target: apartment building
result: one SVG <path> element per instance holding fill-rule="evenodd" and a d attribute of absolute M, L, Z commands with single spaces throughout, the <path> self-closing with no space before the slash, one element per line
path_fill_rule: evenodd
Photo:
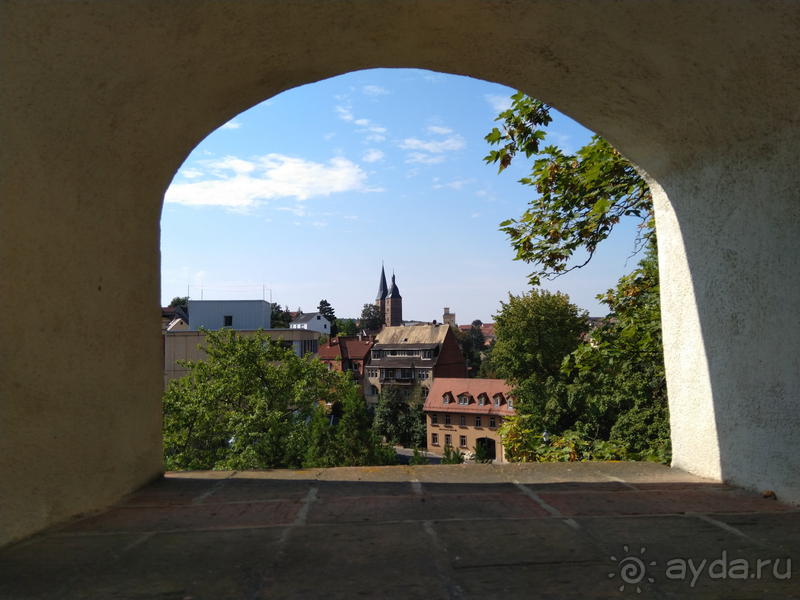
<path fill-rule="evenodd" d="M 438 378 L 433 382 L 424 407 L 427 420 L 427 443 L 428 451 L 434 453 L 443 453 L 444 447 L 449 445 L 463 452 L 474 452 L 479 445 L 483 446 L 490 457 L 501 462 L 505 461 L 502 440 L 497 432 L 505 417 L 515 414 L 511 389 L 503 380 L 493 379 Z"/>

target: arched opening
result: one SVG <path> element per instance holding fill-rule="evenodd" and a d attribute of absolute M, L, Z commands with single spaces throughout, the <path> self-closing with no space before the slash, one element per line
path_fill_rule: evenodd
<path fill-rule="evenodd" d="M 673 429 L 682 468 L 754 488 L 769 486 L 785 497 L 798 498 L 797 460 L 782 453 L 797 444 L 797 296 L 796 193 L 800 179 L 796 158 L 797 121 L 796 6 L 742 3 L 721 12 L 715 2 L 681 7 L 670 3 L 378 3 L 347 4 L 205 3 L 3 4 L 3 12 L 16 26 L 3 31 L 3 247 L 3 314 L 23 315 L 38 306 L 37 328 L 20 319 L 3 319 L 3 384 L 2 453 L 3 541 L 15 540 L 72 515 L 104 506 L 160 474 L 160 336 L 153 308 L 158 304 L 159 220 L 164 191 L 185 157 L 200 140 L 246 108 L 288 89 L 343 73 L 374 67 L 419 67 L 502 82 L 541 98 L 597 131 L 644 169 L 660 189 L 657 207 L 661 235 L 670 394 L 682 426 Z M 113 328 L 96 326 L 110 305 L 118 317 Z M 780 440 L 760 452 L 764 439 Z"/>

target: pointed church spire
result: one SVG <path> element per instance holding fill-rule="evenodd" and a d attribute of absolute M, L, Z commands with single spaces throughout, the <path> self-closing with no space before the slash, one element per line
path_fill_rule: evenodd
<path fill-rule="evenodd" d="M 389 288 L 388 297 L 393 298 L 401 298 L 400 293 L 395 280 L 395 276 L 393 272 L 391 287 Z"/>
<path fill-rule="evenodd" d="M 384 267 L 382 262 L 381 275 L 379 285 L 378 294 L 376 300 L 384 300 L 388 295 L 388 291 L 387 284 Z"/>

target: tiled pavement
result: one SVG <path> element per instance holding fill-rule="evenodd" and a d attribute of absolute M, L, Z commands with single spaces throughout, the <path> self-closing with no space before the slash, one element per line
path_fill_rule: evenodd
<path fill-rule="evenodd" d="M 800 598 L 800 509 L 650 463 L 565 463 L 361 468 L 289 471 L 171 473 L 104 512 L 85 516 L 0 551 L 0 599 L 115 598 L 181 600 L 244 598 L 399 598 L 403 599 L 540 598 L 716 598 L 733 599 Z"/>

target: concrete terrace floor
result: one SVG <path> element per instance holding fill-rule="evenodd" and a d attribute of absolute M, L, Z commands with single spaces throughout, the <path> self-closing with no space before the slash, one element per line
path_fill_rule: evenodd
<path fill-rule="evenodd" d="M 397 598 L 404 599 L 551 598 L 556 599 L 599 598 L 800 598 L 800 509 L 651 463 L 558 463 L 319 469 L 288 471 L 170 473 L 101 513 L 85 516 L 0 550 L 0 598 L 52 599 L 117 598 L 186 600 L 244 598 Z M 667 578 L 668 561 L 685 560 L 685 579 Z"/>

